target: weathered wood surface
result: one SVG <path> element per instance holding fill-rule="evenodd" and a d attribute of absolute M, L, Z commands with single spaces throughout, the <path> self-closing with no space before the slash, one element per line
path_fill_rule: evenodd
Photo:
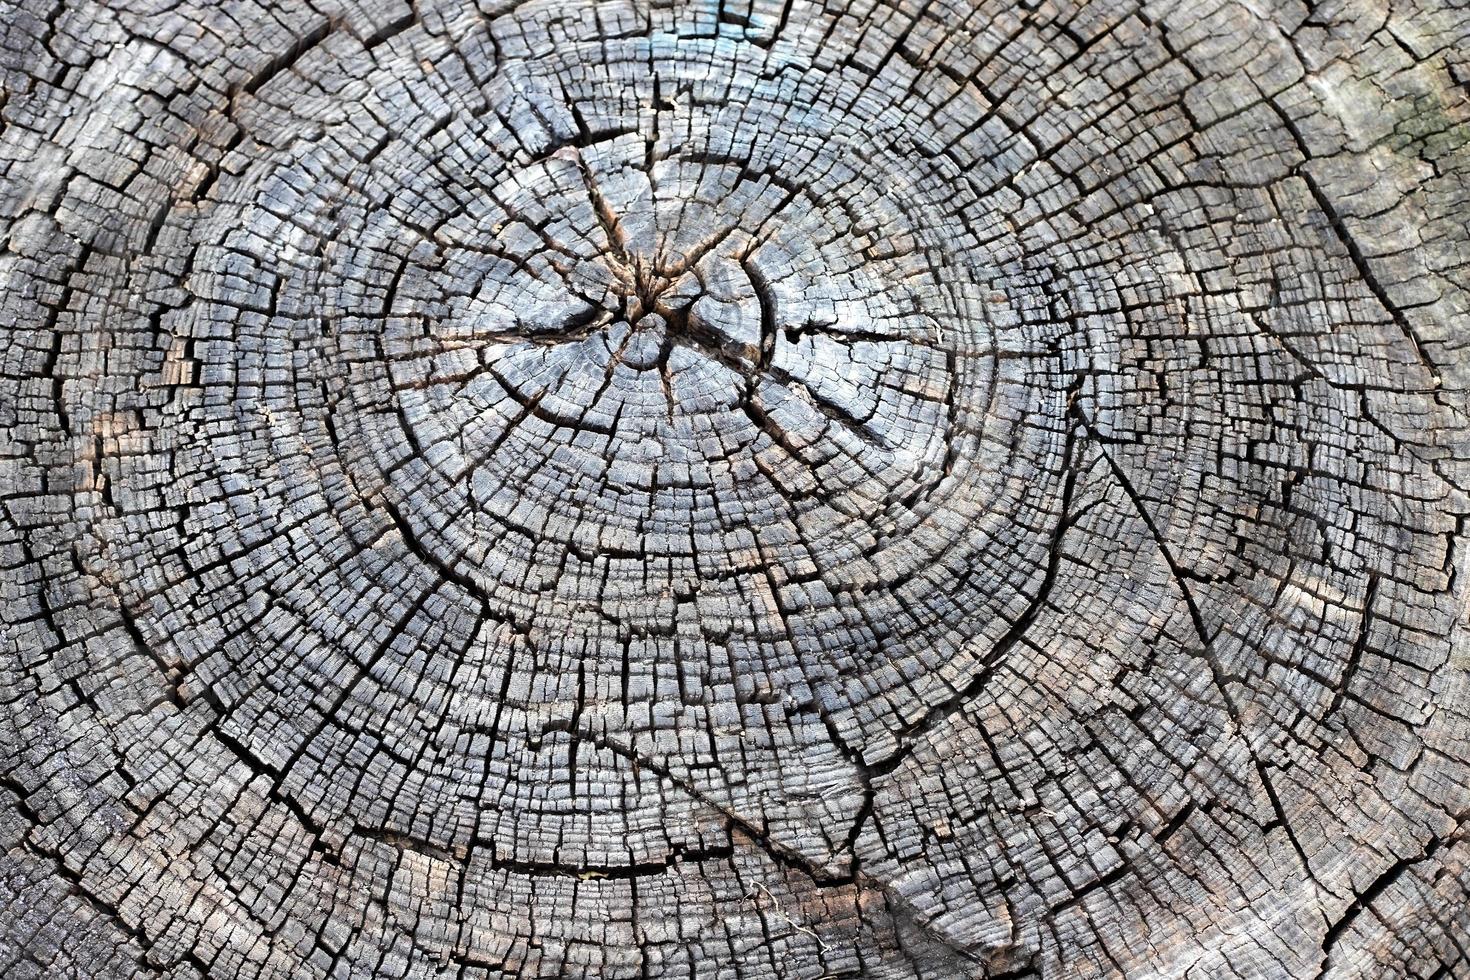
<path fill-rule="evenodd" d="M 790 2 L 251 2 L 24 0 L 3 6 L 0 216 L 0 491 L 0 975 L 22 977 L 1470 977 L 1470 644 L 1465 603 L 1470 313 L 1470 15 L 1457 0 L 1136 3 Z"/>

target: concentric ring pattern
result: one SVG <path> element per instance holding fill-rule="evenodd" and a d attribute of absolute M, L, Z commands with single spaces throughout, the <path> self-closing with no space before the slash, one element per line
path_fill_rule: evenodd
<path fill-rule="evenodd" d="M 4 113 L 3 536 L 5 756 L 0 765 L 5 968 L 19 976 L 218 977 L 1460 976 L 1470 916 L 1465 578 L 1467 89 L 1454 51 L 1470 26 L 1460 13 L 1263 10 L 1252 4 L 601 2 L 364 3 L 117 5 L 8 11 Z"/>

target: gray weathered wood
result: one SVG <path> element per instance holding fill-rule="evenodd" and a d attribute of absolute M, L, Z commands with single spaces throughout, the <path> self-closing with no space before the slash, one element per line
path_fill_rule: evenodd
<path fill-rule="evenodd" d="M 1465 539 L 1470 503 L 1470 14 L 1459 0 L 1123 2 L 470 0 L 0 0 L 0 624 L 0 974 L 7 978 L 720 977 L 1470 977 L 1470 658 Z"/>

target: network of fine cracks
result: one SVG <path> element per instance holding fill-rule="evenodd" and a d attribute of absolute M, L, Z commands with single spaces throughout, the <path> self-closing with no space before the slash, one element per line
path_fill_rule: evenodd
<path fill-rule="evenodd" d="M 344 0 L 0 3 L 0 273 L 6 313 L 0 324 L 0 972 L 7 977 L 229 978 L 488 977 L 1452 977 L 1470 974 L 1470 699 L 1464 542 L 1469 500 L 1466 220 L 1470 199 L 1470 15 L 1440 0 L 1376 4 L 728 0 Z"/>

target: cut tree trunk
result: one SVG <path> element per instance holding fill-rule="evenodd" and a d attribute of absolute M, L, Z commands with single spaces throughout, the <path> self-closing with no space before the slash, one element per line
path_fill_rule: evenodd
<path fill-rule="evenodd" d="M 1458 0 L 1124 2 L 471 0 L 8 0 L 0 5 L 0 303 L 0 974 L 7 978 L 1096 977 L 1470 977 L 1470 496 L 1470 14 Z"/>

